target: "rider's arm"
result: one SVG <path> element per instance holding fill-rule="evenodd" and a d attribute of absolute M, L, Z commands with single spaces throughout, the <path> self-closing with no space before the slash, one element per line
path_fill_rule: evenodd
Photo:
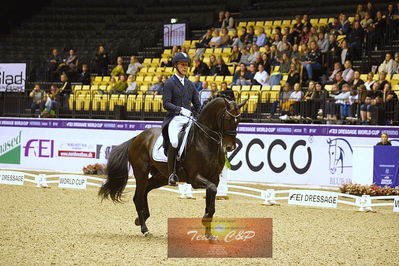
<path fill-rule="evenodd" d="M 199 98 L 199 94 L 195 89 L 193 85 L 192 92 L 192 98 L 191 100 L 195 109 L 196 112 L 199 113 L 201 106 L 200 100 Z"/>
<path fill-rule="evenodd" d="M 172 83 L 167 81 L 164 86 L 163 97 L 163 106 L 166 110 L 171 112 L 180 113 L 181 109 L 181 107 L 177 106 L 172 103 L 173 88 L 173 84 Z"/>

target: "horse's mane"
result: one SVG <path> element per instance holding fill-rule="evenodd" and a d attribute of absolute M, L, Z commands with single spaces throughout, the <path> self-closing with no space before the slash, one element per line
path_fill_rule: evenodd
<path fill-rule="evenodd" d="M 217 93 L 219 94 L 214 95 L 210 97 L 206 100 L 205 100 L 200 109 L 200 113 L 202 112 L 204 108 L 208 106 L 209 103 L 217 99 L 226 99 L 230 101 L 231 101 L 230 97 L 227 96 L 223 94 Z"/>

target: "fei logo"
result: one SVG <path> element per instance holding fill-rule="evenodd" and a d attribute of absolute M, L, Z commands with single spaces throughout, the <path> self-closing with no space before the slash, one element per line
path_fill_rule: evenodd
<path fill-rule="evenodd" d="M 24 157 L 28 157 L 32 156 L 42 158 L 53 158 L 54 156 L 54 140 L 44 139 L 29 139 L 24 147 Z"/>
<path fill-rule="evenodd" d="M 329 146 L 328 155 L 329 153 L 329 170 L 331 174 L 339 173 L 342 174 L 344 173 L 344 168 L 350 168 L 352 167 L 351 163 L 353 151 L 351 146 L 350 144 L 346 139 L 342 138 L 335 138 L 333 139 L 329 139 L 328 138 L 327 143 Z"/>

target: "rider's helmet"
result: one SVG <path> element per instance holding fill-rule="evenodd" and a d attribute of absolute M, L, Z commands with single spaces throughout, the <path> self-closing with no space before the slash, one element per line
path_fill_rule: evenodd
<path fill-rule="evenodd" d="M 188 62 L 189 65 L 191 61 L 191 60 L 189 56 L 187 56 L 189 55 L 183 52 L 180 52 L 178 53 L 173 57 L 172 62 L 172 63 L 175 67 L 177 63 L 180 62 Z"/>

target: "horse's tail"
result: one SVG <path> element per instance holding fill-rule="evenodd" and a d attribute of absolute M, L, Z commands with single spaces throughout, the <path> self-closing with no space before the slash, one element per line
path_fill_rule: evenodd
<path fill-rule="evenodd" d="M 128 167 L 129 149 L 130 145 L 134 138 L 133 138 L 117 146 L 112 149 L 107 163 L 107 179 L 100 189 L 98 195 L 103 199 L 109 198 L 115 202 L 121 202 L 122 193 L 127 183 L 128 179 L 129 165 Z"/>

